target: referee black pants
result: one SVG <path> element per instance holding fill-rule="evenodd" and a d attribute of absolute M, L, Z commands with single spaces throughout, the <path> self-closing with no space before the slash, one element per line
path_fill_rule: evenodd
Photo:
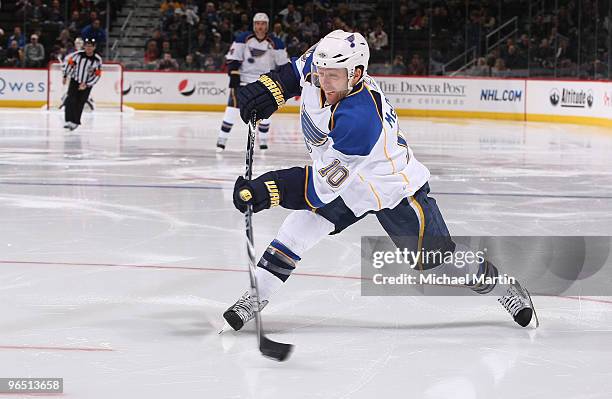
<path fill-rule="evenodd" d="M 64 106 L 65 112 L 65 121 L 74 123 L 80 126 L 81 122 L 80 121 L 84 106 L 89 97 L 91 90 L 91 86 L 83 90 L 79 90 L 79 83 L 75 80 L 71 78 L 69 85 L 68 91 Z"/>

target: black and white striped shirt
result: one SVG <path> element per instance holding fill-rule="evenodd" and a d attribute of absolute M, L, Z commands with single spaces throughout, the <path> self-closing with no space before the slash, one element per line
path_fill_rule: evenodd
<path fill-rule="evenodd" d="M 86 54 L 84 49 L 73 53 L 67 56 L 65 62 L 63 75 L 76 81 L 80 84 L 85 83 L 89 88 L 97 83 L 101 76 L 102 59 L 101 56 L 95 53 L 90 58 Z"/>

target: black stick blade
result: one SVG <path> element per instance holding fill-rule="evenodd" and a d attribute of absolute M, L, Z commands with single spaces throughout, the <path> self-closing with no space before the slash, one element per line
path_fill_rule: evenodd
<path fill-rule="evenodd" d="M 269 339 L 262 335 L 260 342 L 260 351 L 262 355 L 277 361 L 283 361 L 287 359 L 291 353 L 294 345 L 289 344 L 281 343 L 273 341 Z"/>

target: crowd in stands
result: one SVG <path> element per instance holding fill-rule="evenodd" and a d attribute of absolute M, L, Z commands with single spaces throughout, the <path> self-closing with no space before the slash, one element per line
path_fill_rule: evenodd
<path fill-rule="evenodd" d="M 49 61 L 61 59 L 66 55 L 74 51 L 74 42 L 77 37 L 86 38 L 92 38 L 96 40 L 98 52 L 104 53 L 107 37 L 107 32 L 103 27 L 106 21 L 108 11 L 106 2 L 97 2 L 85 0 L 72 0 L 67 3 L 56 0 L 45 2 L 41 0 L 18 0 L 15 5 L 15 12 L 16 22 L 14 27 L 5 29 L 0 26 L 0 66 L 7 67 L 45 67 Z M 112 18 L 124 1 L 116 0 L 110 2 L 110 10 Z"/>
<path fill-rule="evenodd" d="M 290 56 L 298 56 L 331 30 L 340 29 L 361 32 L 370 42 L 372 73 L 412 75 L 443 74 L 450 68 L 458 69 L 462 64 L 444 65 L 458 55 L 462 62 L 461 53 L 470 48 L 476 56 L 464 74 L 483 76 L 527 76 L 529 70 L 546 75 L 554 72 L 560 76 L 607 77 L 609 21 L 607 15 L 607 3 L 594 0 L 561 0 L 554 4 L 546 1 L 532 2 L 527 0 L 471 1 L 467 9 L 465 0 L 433 1 L 402 0 L 378 2 L 355 1 L 349 2 L 313 1 L 278 2 L 283 5 L 270 16 L 270 34 L 282 40 Z M 163 0 L 160 6 L 159 26 L 145 46 L 144 64 L 151 69 L 174 70 L 218 71 L 224 69 L 224 56 L 235 37 L 250 28 L 250 16 L 246 1 L 228 1 L 210 2 L 194 0 L 179 1 Z M 491 49 L 485 38 L 492 32 L 491 43 L 507 32 L 498 27 L 515 16 L 517 29 Z"/>
<path fill-rule="evenodd" d="M 224 57 L 235 37 L 250 29 L 254 11 L 264 11 L 270 16 L 270 35 L 284 41 L 289 56 L 298 56 L 328 33 L 336 29 L 360 32 L 367 38 L 371 49 L 371 73 L 407 75 L 433 75 L 446 73 L 464 66 L 463 74 L 478 76 L 530 76 L 546 75 L 607 78 L 611 21 L 608 16 L 608 2 L 595 0 L 564 0 L 535 2 L 527 0 L 457 0 L 441 1 L 431 0 L 337 1 L 323 0 L 301 1 L 281 0 L 274 2 L 276 9 L 256 9 L 260 2 L 269 8 L 271 3 L 252 0 L 207 1 L 203 0 L 162 0 L 159 4 L 159 20 L 143 48 L 142 66 L 146 69 L 197 71 L 223 71 L 225 67 Z M 19 0 L 17 15 L 28 21 L 28 36 L 24 35 L 20 26 L 4 33 L 0 30 L 0 64 L 7 66 L 39 66 L 72 50 L 72 44 L 76 36 L 96 38 L 99 50 L 103 49 L 107 34 L 101 26 L 106 10 L 98 8 L 93 1 L 70 0 L 67 8 L 58 1 Z M 114 0 L 113 11 L 121 5 L 121 0 Z M 500 30 L 514 16 L 517 20 Z M 71 11 L 68 18 L 64 15 L 64 9 Z M 516 28 L 508 33 L 507 26 Z"/>

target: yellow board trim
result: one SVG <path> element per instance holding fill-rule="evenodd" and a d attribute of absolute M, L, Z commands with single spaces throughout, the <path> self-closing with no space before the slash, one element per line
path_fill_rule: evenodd
<path fill-rule="evenodd" d="M 472 111 L 457 111 L 435 110 L 397 109 L 396 107 L 396 113 L 401 116 L 426 117 L 458 118 L 496 119 L 524 121 L 524 113 L 506 113 L 494 112 Z"/>
<path fill-rule="evenodd" d="M 554 115 L 540 114 L 527 114 L 527 121 L 538 122 L 552 122 L 559 123 L 582 124 L 604 126 L 608 127 L 612 127 L 612 120 L 604 118 L 577 116 Z"/>
<path fill-rule="evenodd" d="M 47 104 L 47 101 L 37 101 L 15 100 L 0 100 L 0 107 L 26 108 L 39 108 Z"/>

